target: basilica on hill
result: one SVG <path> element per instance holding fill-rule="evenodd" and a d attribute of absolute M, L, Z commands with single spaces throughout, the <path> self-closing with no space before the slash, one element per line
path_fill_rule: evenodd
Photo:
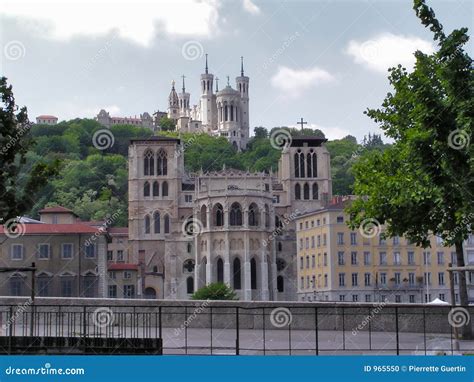
<path fill-rule="evenodd" d="M 282 151 L 277 173 L 251 172 L 225 168 L 219 171 L 202 170 L 198 173 L 188 173 L 183 166 L 187 148 L 179 138 L 155 136 L 151 138 L 132 140 L 129 149 L 129 247 L 135 263 L 142 264 L 142 289 L 145 296 L 169 299 L 188 299 L 196 289 L 213 282 L 224 282 L 231 286 L 242 300 L 294 300 L 297 292 L 297 283 L 295 218 L 304 212 L 323 207 L 332 197 L 330 158 L 324 139 L 313 137 L 294 137 Z M 173 83 L 169 98 L 168 115 L 175 120 L 179 131 L 204 132 L 217 136 L 226 136 L 238 150 L 245 149 L 249 138 L 249 77 L 244 76 L 243 61 L 240 75 L 236 79 L 236 90 L 228 84 L 220 91 L 214 81 L 214 76 L 209 72 L 206 58 L 205 70 L 201 77 L 201 93 L 199 106 L 190 107 L 190 96 L 183 83 L 182 91 L 178 94 Z"/>

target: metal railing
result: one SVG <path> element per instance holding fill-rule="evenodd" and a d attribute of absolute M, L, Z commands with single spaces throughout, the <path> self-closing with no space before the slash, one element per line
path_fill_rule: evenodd
<path fill-rule="evenodd" d="M 460 343 L 462 352 L 474 353 L 474 341 L 458 341 L 448 318 L 451 307 L 425 307 L 421 305 L 382 305 L 346 306 L 342 304 L 286 306 L 275 307 L 253 305 L 215 306 L 205 300 L 193 306 L 162 305 L 108 305 L 99 307 L 87 305 L 0 305 L 0 353 L 7 354 L 29 353 L 28 354 L 234 354 L 276 355 L 281 354 L 305 355 L 364 354 L 456 354 Z"/>

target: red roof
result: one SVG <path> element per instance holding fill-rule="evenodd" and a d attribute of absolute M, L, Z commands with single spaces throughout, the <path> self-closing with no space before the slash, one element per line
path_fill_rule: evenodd
<path fill-rule="evenodd" d="M 94 227 L 82 224 L 19 224 L 17 228 L 23 235 L 36 234 L 76 234 L 85 233 L 90 234 L 101 233 L 103 232 Z M 8 233 L 7 232 L 2 225 L 4 233 Z"/>
<path fill-rule="evenodd" d="M 128 235 L 128 227 L 113 227 L 109 228 L 109 233 L 112 235 Z"/>
<path fill-rule="evenodd" d="M 58 118 L 56 116 L 50 115 L 41 115 L 35 118 L 42 119 L 55 119 L 57 120 Z"/>
<path fill-rule="evenodd" d="M 73 211 L 67 208 L 60 206 L 54 206 L 52 207 L 47 207 L 39 211 L 39 213 L 70 213 L 75 214 Z"/>
<path fill-rule="evenodd" d="M 124 270 L 138 270 L 138 264 L 126 263 L 109 263 L 108 265 L 108 269 L 109 271 Z"/>

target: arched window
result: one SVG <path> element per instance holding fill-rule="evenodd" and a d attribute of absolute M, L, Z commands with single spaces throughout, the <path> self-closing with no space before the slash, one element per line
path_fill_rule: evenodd
<path fill-rule="evenodd" d="M 147 181 L 144 183 L 143 192 L 144 197 L 149 197 L 150 195 L 150 185 L 148 181 Z"/>
<path fill-rule="evenodd" d="M 168 196 L 168 184 L 165 180 L 162 185 L 162 195 L 163 197 Z"/>
<path fill-rule="evenodd" d="M 220 257 L 217 261 L 217 282 L 222 283 L 224 282 L 224 266 L 223 261 Z"/>
<path fill-rule="evenodd" d="M 167 156 L 166 152 L 162 149 L 160 149 L 159 153 L 158 151 L 157 166 L 157 175 L 167 175 Z"/>
<path fill-rule="evenodd" d="M 299 155 L 300 154 L 296 153 L 294 155 L 294 168 L 295 178 L 299 178 L 300 177 L 299 162 Z"/>
<path fill-rule="evenodd" d="M 311 178 L 316 177 L 317 177 L 317 158 L 316 154 L 313 150 L 309 150 L 311 151 L 307 154 L 307 176 Z"/>
<path fill-rule="evenodd" d="M 300 200 L 301 198 L 301 186 L 298 184 L 296 184 L 295 187 L 295 200 Z"/>
<path fill-rule="evenodd" d="M 278 277 L 277 275 L 277 291 L 280 292 L 284 292 L 284 280 L 283 276 L 279 275 Z"/>
<path fill-rule="evenodd" d="M 241 207 L 239 203 L 236 202 L 231 205 L 230 218 L 230 225 L 233 226 L 241 226 L 242 224 L 242 212 Z"/>
<path fill-rule="evenodd" d="M 216 226 L 223 226 L 224 224 L 224 215 L 223 208 L 221 204 L 218 203 L 214 206 L 213 211 L 213 218 L 214 220 L 213 225 Z"/>
<path fill-rule="evenodd" d="M 282 243 L 280 242 L 279 241 L 277 247 L 279 252 L 283 251 L 282 250 Z"/>
<path fill-rule="evenodd" d="M 253 257 L 250 262 L 251 284 L 251 289 L 255 290 L 256 288 L 257 290 L 257 268 L 256 261 Z"/>
<path fill-rule="evenodd" d="M 153 196 L 155 197 L 159 196 L 159 184 L 156 180 L 153 184 Z"/>
<path fill-rule="evenodd" d="M 309 193 L 310 189 L 308 183 L 305 183 L 303 188 L 303 192 L 304 200 L 309 200 L 310 192 Z"/>
<path fill-rule="evenodd" d="M 193 294 L 194 292 L 194 281 L 193 277 L 189 276 L 186 281 L 187 294 Z"/>
<path fill-rule="evenodd" d="M 239 258 L 235 258 L 233 262 L 233 288 L 236 290 L 240 290 L 241 288 L 241 263 Z"/>
<path fill-rule="evenodd" d="M 269 208 L 267 204 L 265 204 L 265 227 L 268 228 L 270 227 L 270 217 Z"/>
<path fill-rule="evenodd" d="M 150 216 L 148 215 L 145 216 L 144 225 L 144 229 L 146 234 L 149 234 L 150 232 L 150 227 L 151 223 L 150 220 Z"/>
<path fill-rule="evenodd" d="M 151 150 L 147 150 L 144 155 L 144 175 L 154 175 L 154 164 L 155 158 L 153 153 Z"/>
<path fill-rule="evenodd" d="M 206 205 L 202 205 L 200 212 L 200 219 L 203 226 L 205 229 L 207 226 L 207 207 Z"/>
<path fill-rule="evenodd" d="M 312 199 L 317 200 L 319 199 L 318 184 L 316 183 L 315 182 L 312 186 Z"/>
<path fill-rule="evenodd" d="M 193 272 L 195 268 L 195 264 L 194 260 L 190 259 L 187 259 L 183 264 L 183 272 L 186 273 L 186 272 L 188 273 Z"/>
<path fill-rule="evenodd" d="M 254 203 L 252 203 L 249 208 L 248 219 L 248 225 L 251 226 L 258 226 L 258 217 L 259 211 L 257 205 Z"/>
<path fill-rule="evenodd" d="M 191 253 L 192 248 L 192 244 L 191 243 L 187 243 L 187 253 Z"/>
<path fill-rule="evenodd" d="M 156 299 L 156 293 L 155 289 L 151 287 L 146 287 L 144 291 L 144 295 L 145 299 Z"/>
<path fill-rule="evenodd" d="M 284 259 L 278 258 L 276 259 L 276 263 L 277 271 L 279 272 L 283 271 L 286 267 L 287 265 Z"/>
<path fill-rule="evenodd" d="M 169 215 L 165 215 L 164 218 L 164 233 L 166 234 L 170 233 L 170 220 Z"/>
<path fill-rule="evenodd" d="M 305 157 L 304 153 L 300 152 L 299 155 L 300 173 L 300 177 L 304 178 L 305 176 Z"/>
<path fill-rule="evenodd" d="M 155 212 L 153 216 L 154 222 L 154 233 L 160 233 L 160 214 L 159 212 Z"/>
<path fill-rule="evenodd" d="M 279 217 L 276 214 L 275 219 L 275 227 L 276 229 L 280 229 L 283 228 L 283 225 Z"/>

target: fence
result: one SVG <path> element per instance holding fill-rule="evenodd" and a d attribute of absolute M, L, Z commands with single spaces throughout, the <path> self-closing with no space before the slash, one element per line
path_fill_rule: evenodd
<path fill-rule="evenodd" d="M 234 354 L 276 355 L 281 354 L 305 355 L 340 354 L 455 354 L 459 343 L 456 339 L 455 328 L 449 319 L 452 307 L 438 306 L 379 304 L 293 303 L 187 302 L 147 302 L 143 304 L 130 300 L 116 304 L 111 300 L 95 300 L 93 306 L 85 303 L 59 304 L 0 304 L 0 321 L 2 328 L 0 339 L 0 352 L 7 354 L 29 353 L 28 354 Z M 474 353 L 474 341 L 461 341 L 461 351 Z M 470 309 L 466 316 L 469 322 L 474 309 Z"/>

